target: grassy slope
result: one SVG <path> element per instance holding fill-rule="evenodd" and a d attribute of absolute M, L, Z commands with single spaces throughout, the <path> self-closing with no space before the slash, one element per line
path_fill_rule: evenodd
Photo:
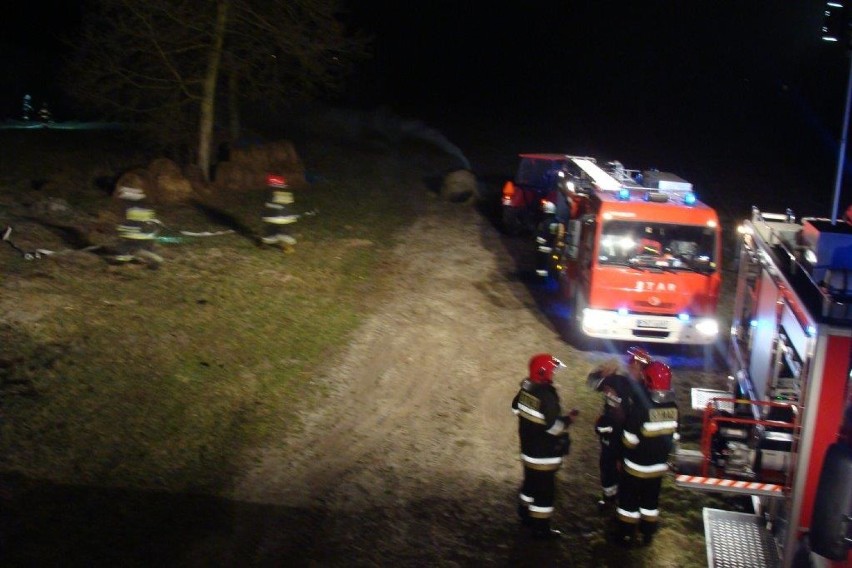
<path fill-rule="evenodd" d="M 295 407 L 314 403 L 322 393 L 303 388 L 354 331 L 360 319 L 385 290 L 381 266 L 396 229 L 411 219 L 413 203 L 398 188 L 421 181 L 406 176 L 386 154 L 317 146 L 307 168 L 322 181 L 297 195 L 299 205 L 319 212 L 298 222 L 298 252 L 290 255 L 257 248 L 250 238 L 238 234 L 159 245 L 166 264 L 157 272 L 138 266 L 108 266 L 102 262 L 26 261 L 3 249 L 0 297 L 14 298 L 0 324 L 0 370 L 0 411 L 0 480 L 14 472 L 29 487 L 24 521 L 41 523 L 24 531 L 33 541 L 20 553 L 37 564 L 61 563 L 77 541 L 93 543 L 114 526 L 126 526 L 97 549 L 101 561 L 128 562 L 122 551 L 142 551 L 153 534 L 159 545 L 143 565 L 173 562 L 184 546 L 175 535 L 205 539 L 229 523 L 231 503 L 192 496 L 225 494 L 240 451 L 297 424 L 294 420 Z M 113 176 L 126 166 L 145 164 L 145 156 L 120 143 L 88 134 L 69 147 L 63 133 L 42 133 L 19 140 L 1 140 L 0 172 L 0 225 L 15 221 L 16 204 L 40 200 L 49 190 L 32 190 L 43 182 L 79 210 L 91 216 L 110 205 L 106 191 L 95 184 L 98 178 Z M 652 559 L 647 552 L 614 550 L 600 535 L 591 537 L 592 558 L 575 549 L 572 558 L 579 565 L 701 566 L 704 554 L 694 536 L 702 532 L 701 507 L 716 500 L 670 487 L 663 494 L 666 523 L 661 539 L 676 546 L 656 548 Z M 597 517 L 586 491 L 597 483 L 586 467 L 568 467 L 562 500 L 580 520 Z M 209 205 L 231 216 L 238 228 L 259 229 L 256 216 L 263 194 L 259 192 L 225 197 Z M 222 229 L 199 211 L 184 208 L 158 210 L 169 229 Z M 589 391 L 576 401 L 586 415 L 595 413 L 600 399 Z M 587 455 L 572 455 L 576 463 L 596 464 L 596 445 L 590 442 Z"/>
<path fill-rule="evenodd" d="M 295 407 L 311 403 L 313 389 L 303 389 L 316 365 L 321 365 L 342 344 L 383 284 L 378 266 L 395 230 L 413 213 L 381 158 L 347 150 L 345 159 L 328 147 L 324 155 L 335 162 L 311 164 L 325 180 L 297 193 L 297 205 L 319 213 L 302 219 L 296 229 L 300 242 L 294 255 L 257 247 L 249 236 L 236 234 L 158 245 L 166 264 L 157 272 L 142 267 L 53 261 L 28 262 L 3 249 L 5 287 L 23 316 L 38 311 L 32 322 L 15 322 L 13 313 L 0 328 L 0 359 L 13 363 L 4 368 L 7 385 L 24 385 L 25 396 L 4 388 L 0 468 L 35 478 L 67 483 L 216 493 L 227 484 L 235 455 L 283 426 L 292 427 Z M 26 132 L 15 156 L 3 154 L 5 202 L 14 206 L 22 195 L 28 202 L 42 198 L 43 191 L 29 189 L 46 181 L 73 206 L 93 211 L 109 208 L 108 194 L 94 186 L 95 174 L 140 162 L 141 156 L 101 144 L 93 133 Z M 222 199 L 212 205 L 251 230 L 259 230 L 258 215 L 264 190 Z M 221 230 L 195 209 L 157 209 L 169 229 Z"/>

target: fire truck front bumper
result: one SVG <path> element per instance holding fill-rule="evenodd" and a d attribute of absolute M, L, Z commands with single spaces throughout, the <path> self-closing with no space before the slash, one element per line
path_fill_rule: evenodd
<path fill-rule="evenodd" d="M 591 337 L 614 340 L 654 342 L 659 343 L 705 345 L 714 343 L 719 335 L 718 319 L 711 317 L 699 317 L 682 315 L 676 316 L 669 316 L 634 314 L 619 311 L 585 308 L 581 317 L 581 326 L 584 333 Z"/>

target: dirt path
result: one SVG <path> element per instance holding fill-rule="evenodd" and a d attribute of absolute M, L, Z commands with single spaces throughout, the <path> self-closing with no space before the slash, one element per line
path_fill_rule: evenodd
<path fill-rule="evenodd" d="M 606 353 L 577 351 L 561 338 L 536 301 L 515 260 L 520 240 L 507 240 L 474 208 L 434 200 L 429 201 L 426 212 L 406 231 L 389 264 L 396 284 L 390 297 L 365 324 L 338 364 L 317 381 L 329 385 L 333 394 L 318 410 L 304 413 L 304 430 L 250 457 L 255 466 L 238 482 L 234 497 L 238 502 L 254 504 L 236 530 L 254 532 L 254 562 L 274 564 L 284 558 L 307 565 L 510 565 L 534 563 L 595 566 L 596 551 L 605 546 L 605 521 L 595 513 L 597 447 L 590 433 L 598 401 L 581 379 Z M 587 407 L 577 425 L 571 461 L 560 473 L 561 501 L 558 522 L 570 535 L 552 548 L 534 547 L 540 557 L 531 557 L 513 511 L 521 467 L 517 459 L 516 420 L 508 409 L 531 354 L 541 351 L 555 352 L 571 366 L 558 384 L 564 404 Z"/>
<path fill-rule="evenodd" d="M 379 530 L 411 545 L 412 540 L 432 549 L 423 560 L 476 558 L 477 551 L 464 551 L 456 540 L 476 536 L 478 519 L 513 529 L 513 496 L 518 479 L 516 422 L 508 408 L 531 353 L 545 349 L 564 354 L 573 352 L 540 317 L 524 283 L 508 278 L 515 267 L 509 256 L 501 256 L 500 234 L 471 207 L 430 201 L 426 213 L 406 232 L 391 264 L 397 286 L 391 298 L 370 318 L 337 367 L 321 379 L 333 386 L 333 395 L 318 411 L 305 415 L 305 431 L 257 454 L 257 465 L 238 485 L 236 497 L 241 500 L 296 508 L 322 506 L 332 517 L 365 516 L 378 511 Z M 337 527 L 336 539 L 363 533 L 363 527 Z M 435 523 L 434 515 L 446 514 L 446 523 Z M 442 514 L 435 503 L 447 502 Z"/>

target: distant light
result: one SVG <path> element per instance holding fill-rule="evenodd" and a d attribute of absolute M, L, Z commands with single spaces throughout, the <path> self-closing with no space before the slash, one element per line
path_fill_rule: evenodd
<path fill-rule="evenodd" d="M 843 4 L 838 2 L 833 2 L 829 1 L 825 4 L 829 7 L 842 8 L 843 8 Z"/>
<path fill-rule="evenodd" d="M 690 317 L 688 313 L 679 313 L 677 317 L 680 321 L 684 322 L 688 322 L 690 319 Z"/>
<path fill-rule="evenodd" d="M 618 199 L 624 201 L 629 200 L 630 196 L 630 192 L 628 188 L 623 188 L 619 190 L 618 195 Z"/>
<path fill-rule="evenodd" d="M 691 206 L 695 204 L 697 200 L 696 196 L 694 193 L 690 192 L 685 194 L 683 200 L 685 205 Z"/>
<path fill-rule="evenodd" d="M 627 316 L 629 313 L 628 309 L 622 307 L 617 310 L 618 315 L 621 316 Z"/>
<path fill-rule="evenodd" d="M 813 325 L 808 325 L 806 329 L 806 332 L 809 337 L 813 337 L 816 333 L 816 327 Z"/>
<path fill-rule="evenodd" d="M 706 225 L 711 228 L 713 228 L 717 227 L 717 222 L 714 220 L 710 220 L 706 222 Z"/>

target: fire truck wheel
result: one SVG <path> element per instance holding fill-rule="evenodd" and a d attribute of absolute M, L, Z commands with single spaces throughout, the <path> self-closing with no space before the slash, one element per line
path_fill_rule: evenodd
<path fill-rule="evenodd" d="M 830 446 L 825 456 L 815 499 L 810 529 L 810 542 L 812 551 L 831 560 L 846 560 L 849 546 L 845 541 L 851 525 L 846 516 L 852 515 L 852 448 L 845 444 L 835 443 Z"/>
<path fill-rule="evenodd" d="M 569 330 L 574 347 L 580 350 L 585 350 L 590 348 L 591 340 L 584 332 L 582 328 L 582 314 L 587 304 L 581 293 L 575 291 L 572 297 L 571 305 Z"/>

